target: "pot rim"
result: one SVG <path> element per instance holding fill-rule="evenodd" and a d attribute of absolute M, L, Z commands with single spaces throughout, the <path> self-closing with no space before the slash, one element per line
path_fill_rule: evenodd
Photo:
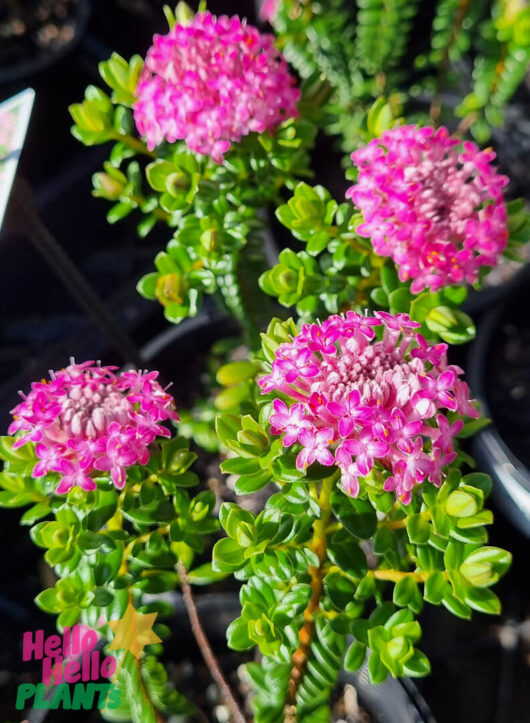
<path fill-rule="evenodd" d="M 485 361 L 492 342 L 494 334 L 511 300 L 530 279 L 530 264 L 523 267 L 505 286 L 504 292 L 497 305 L 485 313 L 481 320 L 476 339 L 471 346 L 468 356 L 467 376 L 473 392 L 481 404 L 485 416 L 491 419 L 491 425 L 477 434 L 473 442 L 473 451 L 480 464 L 496 480 L 492 492 L 495 500 L 516 526 L 526 535 L 530 537 L 530 471 L 511 450 L 502 437 L 495 424 L 495 418 L 488 403 L 486 391 L 486 366 Z"/>

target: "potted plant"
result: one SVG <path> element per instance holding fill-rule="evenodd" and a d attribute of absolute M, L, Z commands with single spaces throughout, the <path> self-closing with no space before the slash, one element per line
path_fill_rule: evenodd
<path fill-rule="evenodd" d="M 158 644 L 170 630 L 153 619 L 173 612 L 165 595 L 180 587 L 191 627 L 232 721 L 330 721 L 341 672 L 365 667 L 372 682 L 429 674 L 429 662 L 418 646 L 422 631 L 417 618 L 425 601 L 466 619 L 475 611 L 498 614 L 501 601 L 490 588 L 509 569 L 510 553 L 488 544 L 490 477 L 478 471 L 461 441 L 485 425 L 460 369 L 448 359 L 448 347 L 473 338 L 474 322 L 460 308 L 470 286 L 527 239 L 528 218 L 522 204 L 505 200 L 506 177 L 497 172 L 494 152 L 451 134 L 441 121 L 440 95 L 429 79 L 437 62 L 448 73 L 477 24 L 476 14 L 443 12 L 445 35 L 435 35 L 424 81 L 433 98 L 430 118 L 412 111 L 398 92 L 400 75 L 392 71 L 405 47 L 388 45 L 398 22 L 406 30 L 418 4 L 405 2 L 379 41 L 380 4 L 360 10 L 356 58 L 333 40 L 349 16 L 316 3 L 291 1 L 268 6 L 286 53 L 304 78 L 301 88 L 271 38 L 237 17 L 214 17 L 203 8 L 195 15 L 184 3 L 166 11 L 170 31 L 156 37 L 145 59 L 113 56 L 99 68 L 111 95 L 90 85 L 82 102 L 71 107 L 74 135 L 87 145 L 112 142 L 109 162 L 94 178 L 95 194 L 112 201 L 109 222 L 139 211 L 141 235 L 161 222 L 173 235 L 137 288 L 163 306 L 166 318 L 176 324 L 198 314 L 205 294 L 241 324 L 240 343 L 226 345 L 211 370 L 205 417 L 236 499 L 222 504 L 191 469 L 196 456 L 183 435 L 172 437 L 169 423 L 201 442 L 192 418 L 180 421 L 171 397 L 152 371 L 132 371 L 72 362 L 45 382 L 37 382 L 13 411 L 14 421 L 0 451 L 5 462 L 0 503 L 11 507 L 33 505 L 22 517 L 58 579 L 36 599 L 42 609 L 57 614 L 62 634 L 82 621 L 94 651 L 98 634 L 106 642 L 102 714 L 112 720 L 157 721 L 168 715 L 194 715 L 193 706 L 168 681 Z M 239 589 L 241 610 L 227 629 L 228 644 L 245 662 L 247 691 L 233 691 L 206 637 L 190 587 L 229 580 Z M 338 203 L 322 184 L 311 185 L 311 150 L 319 131 L 338 134 L 351 157 L 346 201 Z M 480 141 L 505 98 L 491 86 L 484 101 L 465 96 L 460 134 L 471 128 Z M 271 204 L 293 239 L 272 262 L 264 251 L 265 213 Z M 510 7 L 480 31 L 502 28 L 502 51 L 508 58 L 521 39 L 513 23 L 527 18 L 526 9 Z M 347 62 L 359 84 L 346 87 L 339 63 Z M 186 384 L 198 371 L 188 358 L 179 363 Z M 38 694 L 29 687 L 21 692 L 21 707 Z M 53 691 L 59 707 L 72 691 Z M 63 681 L 63 659 L 53 679 Z"/>

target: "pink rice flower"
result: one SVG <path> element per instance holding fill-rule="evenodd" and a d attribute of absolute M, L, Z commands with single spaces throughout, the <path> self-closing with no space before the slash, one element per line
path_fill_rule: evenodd
<path fill-rule="evenodd" d="M 147 53 L 146 62 L 136 90 L 137 101 L 134 105 L 134 117 L 138 131 L 145 139 L 151 151 L 164 140 L 172 143 L 183 138 L 190 149 L 221 163 L 232 142 L 236 142 L 249 133 L 271 130 L 288 118 L 297 116 L 296 106 L 300 93 L 282 55 L 274 46 L 274 36 L 260 32 L 237 17 L 214 16 L 207 12 L 197 14 L 188 26 L 176 24 L 167 35 L 155 35 L 153 45 Z"/>
<path fill-rule="evenodd" d="M 297 468 L 302 469 L 317 461 L 326 466 L 337 465 L 341 472 L 341 483 L 347 494 L 358 495 L 361 480 L 376 467 L 385 474 L 384 490 L 394 490 L 405 505 L 410 502 L 413 488 L 427 479 L 437 485 L 441 483 L 445 466 L 455 459 L 454 438 L 462 429 L 462 416 L 478 417 L 478 411 L 472 406 L 467 385 L 460 378 L 461 368 L 447 363 L 446 345 L 430 346 L 416 330 L 420 325 L 405 314 L 393 315 L 378 311 L 372 318 L 349 311 L 344 315 L 333 315 L 321 324 L 305 324 L 297 336 L 277 348 L 270 372 L 259 379 L 263 393 L 276 392 L 282 397 L 274 400 L 270 421 L 272 434 L 283 434 L 283 446 L 302 445 L 297 457 Z"/>
<path fill-rule="evenodd" d="M 59 372 L 50 372 L 50 381 L 34 382 L 28 396 L 22 394 L 23 401 L 12 410 L 14 421 L 9 428 L 9 434 L 21 433 L 13 446 L 18 447 L 29 441 L 36 442 L 35 453 L 39 460 L 32 473 L 36 478 L 56 471 L 61 477 L 56 490 L 58 494 L 66 494 L 72 487 L 77 486 L 88 491 L 97 488 L 92 475 L 98 471 L 108 471 L 116 487 L 122 490 L 126 481 L 126 469 L 138 463 L 144 465 L 149 461 L 149 447 L 158 436 L 169 437 L 171 432 L 161 424 L 169 419 L 178 420 L 172 397 L 166 393 L 157 381 L 158 372 L 133 371 L 116 374 L 115 367 L 105 367 L 88 362 L 76 365 L 72 359 L 71 364 Z"/>
<path fill-rule="evenodd" d="M 359 171 L 357 183 L 346 192 L 361 211 L 365 220 L 356 229 L 361 236 L 371 238 L 374 249 L 379 255 L 391 257 L 396 264 L 401 281 L 412 280 L 411 291 L 416 294 L 428 287 L 434 292 L 444 285 L 478 281 L 480 266 L 495 267 L 507 242 L 507 212 L 502 191 L 509 179 L 498 173 L 492 163 L 496 154 L 490 149 L 481 151 L 473 142 L 451 139 L 447 128 L 418 127 L 406 125 L 389 130 L 352 154 L 352 160 Z"/>
<path fill-rule="evenodd" d="M 282 0 L 263 0 L 260 10 L 259 14 L 259 18 L 270 23 L 274 20 L 277 10 Z"/>

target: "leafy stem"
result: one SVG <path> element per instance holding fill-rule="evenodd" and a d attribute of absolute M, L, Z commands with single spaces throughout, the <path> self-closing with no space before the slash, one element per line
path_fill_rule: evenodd
<path fill-rule="evenodd" d="M 467 12 L 470 0 L 460 0 L 457 8 L 455 14 L 451 29 L 450 38 L 446 47 L 444 48 L 442 57 L 438 65 L 438 70 L 436 84 L 436 92 L 431 103 L 429 114 L 435 125 L 439 125 L 442 109 L 442 93 L 447 67 L 449 60 L 450 50 L 453 45 L 462 26 Z"/>
<path fill-rule="evenodd" d="M 297 690 L 304 674 L 314 630 L 314 614 L 319 608 L 323 587 L 323 580 L 327 555 L 327 540 L 326 535 L 332 514 L 331 503 L 331 495 L 338 473 L 335 473 L 323 480 L 318 498 L 319 505 L 322 515 L 313 523 L 313 537 L 311 543 L 311 547 L 318 557 L 320 566 L 311 566 L 309 570 L 311 577 L 311 587 L 312 593 L 304 613 L 304 622 L 299 632 L 299 644 L 292 657 L 292 666 L 288 684 L 285 713 L 285 720 L 293 720 Z"/>

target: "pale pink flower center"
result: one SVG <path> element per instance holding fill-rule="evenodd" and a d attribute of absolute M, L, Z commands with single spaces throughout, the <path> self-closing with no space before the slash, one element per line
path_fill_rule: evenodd
<path fill-rule="evenodd" d="M 385 404 L 391 396 L 391 388 L 398 378 L 403 383 L 414 374 L 409 365 L 403 358 L 398 349 L 387 352 L 383 348 L 375 346 L 368 346 L 362 352 L 343 349 L 342 355 L 334 358 L 325 357 L 321 363 L 321 372 L 323 379 L 312 386 L 311 391 L 318 393 L 325 392 L 328 399 L 337 402 L 342 402 L 352 390 L 356 390 L 360 392 L 362 404 L 368 404 L 373 401 Z"/>
<path fill-rule="evenodd" d="M 109 425 L 113 422 L 127 424 L 134 406 L 123 394 L 107 385 L 100 384 L 95 387 L 75 387 L 68 391 L 67 397 L 63 403 L 59 423 L 65 436 L 79 438 L 83 437 L 94 438 L 107 433 Z"/>

